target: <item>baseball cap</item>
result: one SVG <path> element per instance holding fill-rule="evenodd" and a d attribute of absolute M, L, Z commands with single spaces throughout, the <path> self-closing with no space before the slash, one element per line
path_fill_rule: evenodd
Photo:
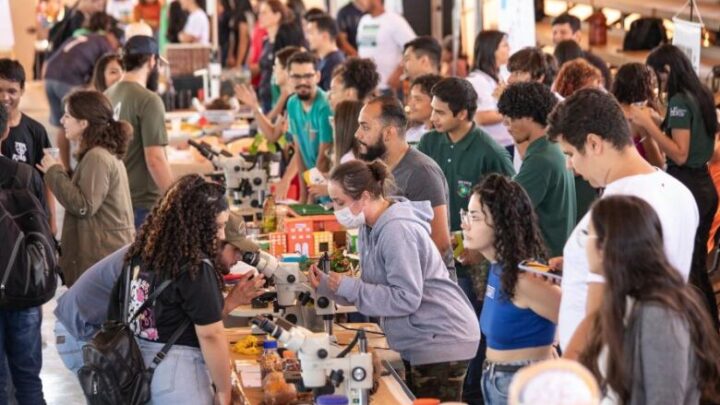
<path fill-rule="evenodd" d="M 228 222 L 226 223 L 225 232 L 226 237 L 225 242 L 229 243 L 238 249 L 243 252 L 256 252 L 260 250 L 260 247 L 255 243 L 246 237 L 245 223 L 241 215 L 231 212 Z"/>
<path fill-rule="evenodd" d="M 162 63 L 168 64 L 166 59 L 159 55 L 159 47 L 157 42 L 153 37 L 144 35 L 135 35 L 127 40 L 123 48 L 123 53 L 126 55 L 156 55 Z"/>

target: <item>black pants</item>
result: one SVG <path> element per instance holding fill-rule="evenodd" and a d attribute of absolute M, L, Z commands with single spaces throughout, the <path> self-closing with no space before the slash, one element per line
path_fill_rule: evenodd
<path fill-rule="evenodd" d="M 697 169 L 686 167 L 669 166 L 667 172 L 685 185 L 691 192 L 697 204 L 699 213 L 699 224 L 696 233 L 689 282 L 700 290 L 705 299 L 716 330 L 718 330 L 718 309 L 714 293 L 707 270 L 707 244 L 711 227 L 718 205 L 718 195 L 707 167 Z"/>

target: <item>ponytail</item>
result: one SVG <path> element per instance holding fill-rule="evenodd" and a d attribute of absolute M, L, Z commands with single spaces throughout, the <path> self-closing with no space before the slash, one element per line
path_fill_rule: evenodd
<path fill-rule="evenodd" d="M 78 160 L 82 159 L 89 150 L 95 147 L 102 147 L 121 160 L 126 153 L 128 144 L 133 134 L 133 127 L 127 121 L 118 121 L 113 118 L 113 111 L 112 104 L 102 93 L 95 91 L 82 90 L 71 93 L 66 99 L 66 103 L 69 115 L 78 120 L 86 120 L 88 125 L 81 137 L 78 155 Z"/>

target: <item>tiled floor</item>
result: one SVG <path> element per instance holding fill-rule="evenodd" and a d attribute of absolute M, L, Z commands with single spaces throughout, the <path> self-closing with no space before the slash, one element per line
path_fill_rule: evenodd
<path fill-rule="evenodd" d="M 42 336 L 43 342 L 43 365 L 41 373 L 44 395 L 48 405 L 67 405 L 84 404 L 85 402 L 82 392 L 75 376 L 65 367 L 56 350 L 53 330 L 55 319 L 53 312 L 56 306 L 56 300 L 54 299 L 43 306 Z M 21 110 L 33 118 L 41 122 L 47 128 L 53 143 L 55 134 L 48 122 L 48 105 L 41 82 L 27 82 L 26 90 L 21 103 Z M 62 207 L 58 205 L 58 225 L 62 224 Z M 56 297 L 60 296 L 67 288 L 62 287 L 57 290 Z"/>

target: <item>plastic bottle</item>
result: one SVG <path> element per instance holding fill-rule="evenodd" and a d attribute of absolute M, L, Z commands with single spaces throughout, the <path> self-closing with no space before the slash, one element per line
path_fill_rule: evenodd
<path fill-rule="evenodd" d="M 265 340 L 263 343 L 263 353 L 260 358 L 261 376 L 262 380 L 267 375 L 272 372 L 277 371 L 282 371 L 282 360 L 278 354 L 277 345 L 277 341 L 273 340 Z"/>
<path fill-rule="evenodd" d="M 348 405 L 349 401 L 347 397 L 343 395 L 322 395 L 316 398 L 316 405 Z"/>
<path fill-rule="evenodd" d="M 605 16 L 600 9 L 596 9 L 595 11 L 587 20 L 589 24 L 589 46 L 603 46 L 607 44 L 607 20 Z"/>
<path fill-rule="evenodd" d="M 263 210 L 262 233 L 270 233 L 275 231 L 277 227 L 277 219 L 276 204 L 274 196 L 271 193 L 266 199 L 263 205 Z"/>

